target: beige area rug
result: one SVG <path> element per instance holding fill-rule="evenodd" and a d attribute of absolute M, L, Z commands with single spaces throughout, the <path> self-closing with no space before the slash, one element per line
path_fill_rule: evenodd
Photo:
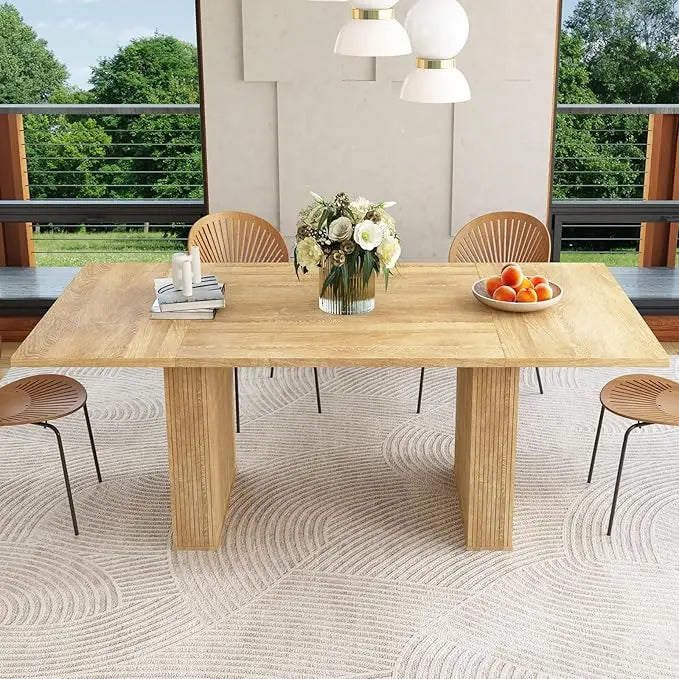
<path fill-rule="evenodd" d="M 83 421 L 78 413 L 62 422 L 81 535 L 73 536 L 57 452 L 49 433 L 30 427 L 0 430 L 0 677 L 181 678 L 510 679 L 665 679 L 679 676 L 679 430 L 654 426 L 632 434 L 613 538 L 604 536 L 624 422 L 612 416 L 606 420 L 594 484 L 585 483 L 598 412 L 598 389 L 619 370 L 544 370 L 546 396 L 539 396 L 533 370 L 522 373 L 514 552 L 466 553 L 453 480 L 455 372 L 428 370 L 423 415 L 415 416 L 418 370 L 321 370 L 324 415 L 316 415 L 312 370 L 278 370 L 272 380 L 265 369 L 242 372 L 243 433 L 239 436 L 238 472 L 222 549 L 216 553 L 172 553 L 169 548 L 168 486 L 161 372 L 110 370 L 67 370 L 87 386 L 105 483 L 97 485 Z M 679 379 L 677 359 L 663 374 Z M 27 374 L 15 369 L 7 379 Z"/>

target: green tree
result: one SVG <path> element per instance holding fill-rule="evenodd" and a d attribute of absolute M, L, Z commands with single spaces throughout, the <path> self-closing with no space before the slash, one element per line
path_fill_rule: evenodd
<path fill-rule="evenodd" d="M 104 126 L 111 131 L 112 142 L 111 155 L 117 158 L 115 172 L 104 176 L 114 196 L 124 198 L 181 198 L 202 196 L 202 171 L 200 121 L 198 116 L 172 115 L 144 115 L 136 117 L 124 116 L 107 116 Z M 91 97 L 97 103 L 199 103 L 197 48 L 172 36 L 156 35 L 152 37 L 134 40 L 109 59 L 103 59 L 93 71 Z"/>
<path fill-rule="evenodd" d="M 568 34 L 581 39 L 584 48 L 583 55 L 590 77 L 590 84 L 599 101 L 609 103 L 668 103 L 679 101 L 679 17 L 674 0 L 580 0 L 567 24 Z"/>
<path fill-rule="evenodd" d="M 41 115 L 26 116 L 27 153 L 30 175 L 31 193 L 33 198 L 106 198 L 106 190 L 98 173 L 102 166 L 102 159 L 106 157 L 111 138 L 94 120 L 90 118 L 73 121 L 65 116 Z"/>
<path fill-rule="evenodd" d="M 674 0 L 580 0 L 566 25 L 569 30 L 584 40 L 588 59 L 595 58 L 599 51 L 606 49 L 613 40 L 621 40 L 628 45 L 630 40 L 651 51 L 668 46 L 675 50 L 679 44 L 679 18 L 676 11 Z"/>
<path fill-rule="evenodd" d="M 102 103 L 175 103 L 183 104 L 198 103 L 199 97 L 197 51 L 195 47 L 172 36 L 156 35 L 152 37 L 134 40 L 128 45 L 120 49 L 117 54 L 110 58 L 100 60 L 99 64 L 94 68 L 91 80 L 92 86 L 91 93 L 95 101 Z"/>
<path fill-rule="evenodd" d="M 27 103 L 37 103 L 49 100 L 57 92 L 64 89 L 68 74 L 64 65 L 59 62 L 48 48 L 46 42 L 38 38 L 34 30 L 24 22 L 18 10 L 9 3 L 2 3 L 0 7 L 0 103 L 14 104 Z"/>
<path fill-rule="evenodd" d="M 564 114 L 557 116 L 555 148 L 556 152 L 555 165 L 554 197 L 558 199 L 573 198 L 632 198 L 638 194 L 637 184 L 643 181 L 643 169 L 644 151 L 636 145 L 640 131 L 643 136 L 647 120 L 641 117 L 590 115 L 585 116 Z M 585 61 L 585 43 L 580 36 L 564 31 L 561 42 L 558 97 L 559 103 L 597 103 L 597 97 L 591 86 L 591 76 Z"/>

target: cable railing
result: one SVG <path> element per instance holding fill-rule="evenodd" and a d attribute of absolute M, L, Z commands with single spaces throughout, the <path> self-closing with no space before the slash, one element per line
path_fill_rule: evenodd
<path fill-rule="evenodd" d="M 111 201 L 130 204 L 140 201 L 151 201 L 157 209 L 148 222 L 148 212 L 136 213 L 133 209 L 117 218 L 114 210 L 107 215 L 97 214 L 95 222 L 104 217 L 104 223 L 91 223 L 81 211 L 82 218 L 76 221 L 73 216 L 56 214 L 57 221 L 32 217 L 34 251 L 38 265 L 78 265 L 92 261 L 154 261 L 167 258 L 169 252 L 184 248 L 187 230 L 185 217 L 170 214 L 177 200 L 192 201 L 192 208 L 203 202 L 203 177 L 200 109 L 199 105 L 66 105 L 41 104 L 37 105 L 1 105 L 0 115 L 21 115 L 23 124 L 23 148 L 31 200 L 68 202 L 87 201 L 90 216 L 96 202 L 105 205 Z"/>
<path fill-rule="evenodd" d="M 554 152 L 553 199 L 555 256 L 568 261 L 602 261 L 614 265 L 637 265 L 642 223 L 647 220 L 643 211 L 637 210 L 643 204 L 650 177 L 648 160 L 651 149 L 649 131 L 650 115 L 679 115 L 679 105 L 599 104 L 569 104 L 557 106 Z M 636 206 L 638 219 L 629 221 L 632 205 Z M 570 209 L 569 205 L 583 203 L 584 212 Z M 651 207 L 650 216 L 658 215 Z M 587 218 L 597 214 L 596 220 Z"/>

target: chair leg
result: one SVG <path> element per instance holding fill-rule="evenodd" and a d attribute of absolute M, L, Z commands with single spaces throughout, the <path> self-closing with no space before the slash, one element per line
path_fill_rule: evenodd
<path fill-rule="evenodd" d="M 318 414 L 322 414 L 321 399 L 320 394 L 319 379 L 318 374 L 318 370 L 315 366 L 314 371 L 314 375 L 316 395 L 317 405 Z"/>
<path fill-rule="evenodd" d="M 236 420 L 236 432 L 240 434 L 240 416 L 239 393 L 239 387 L 238 368 L 234 368 L 234 384 L 235 398 Z"/>
<path fill-rule="evenodd" d="M 605 408 L 602 404 L 594 445 L 593 452 L 592 454 L 587 483 L 591 483 L 594 469 L 596 456 L 605 412 Z"/>
<path fill-rule="evenodd" d="M 272 367 L 270 371 L 270 378 L 273 378 L 274 376 L 274 367 Z"/>
<path fill-rule="evenodd" d="M 102 478 L 94 440 L 92 428 L 86 403 L 83 406 L 84 414 L 88 431 L 90 442 L 92 452 L 98 481 L 100 483 L 102 482 Z"/>
<path fill-rule="evenodd" d="M 616 509 L 619 490 L 621 480 L 624 461 L 629 436 L 633 430 L 640 428 L 648 424 L 640 422 L 629 427 L 625 433 L 622 446 L 614 493 L 608 528 L 607 535 L 611 536 L 614 517 Z"/>
<path fill-rule="evenodd" d="M 67 468 L 63 445 L 60 433 L 57 428 L 46 422 L 44 423 L 39 423 L 38 426 L 49 429 L 54 432 L 57 440 L 60 456 L 62 468 L 67 494 L 70 510 L 74 532 L 77 537 L 79 534 L 79 531 L 74 506 Z"/>
<path fill-rule="evenodd" d="M 536 367 L 536 373 L 539 389 L 541 395 L 544 395 L 544 392 L 541 378 L 540 369 Z"/>
<path fill-rule="evenodd" d="M 417 414 L 421 414 L 421 410 L 423 391 L 425 371 L 425 368 L 422 368 L 420 375 L 419 388 L 417 408 Z"/>

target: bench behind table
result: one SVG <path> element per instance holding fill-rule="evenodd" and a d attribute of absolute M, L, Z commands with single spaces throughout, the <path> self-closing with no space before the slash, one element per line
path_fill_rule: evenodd
<path fill-rule="evenodd" d="M 11 342 L 23 341 L 40 319 L 52 305 L 78 272 L 80 268 L 66 267 L 0 267 L 0 339 Z"/>
<path fill-rule="evenodd" d="M 672 342 L 679 341 L 679 269 L 663 267 L 611 267 L 611 272 L 627 294 L 656 336 L 661 341 Z"/>

